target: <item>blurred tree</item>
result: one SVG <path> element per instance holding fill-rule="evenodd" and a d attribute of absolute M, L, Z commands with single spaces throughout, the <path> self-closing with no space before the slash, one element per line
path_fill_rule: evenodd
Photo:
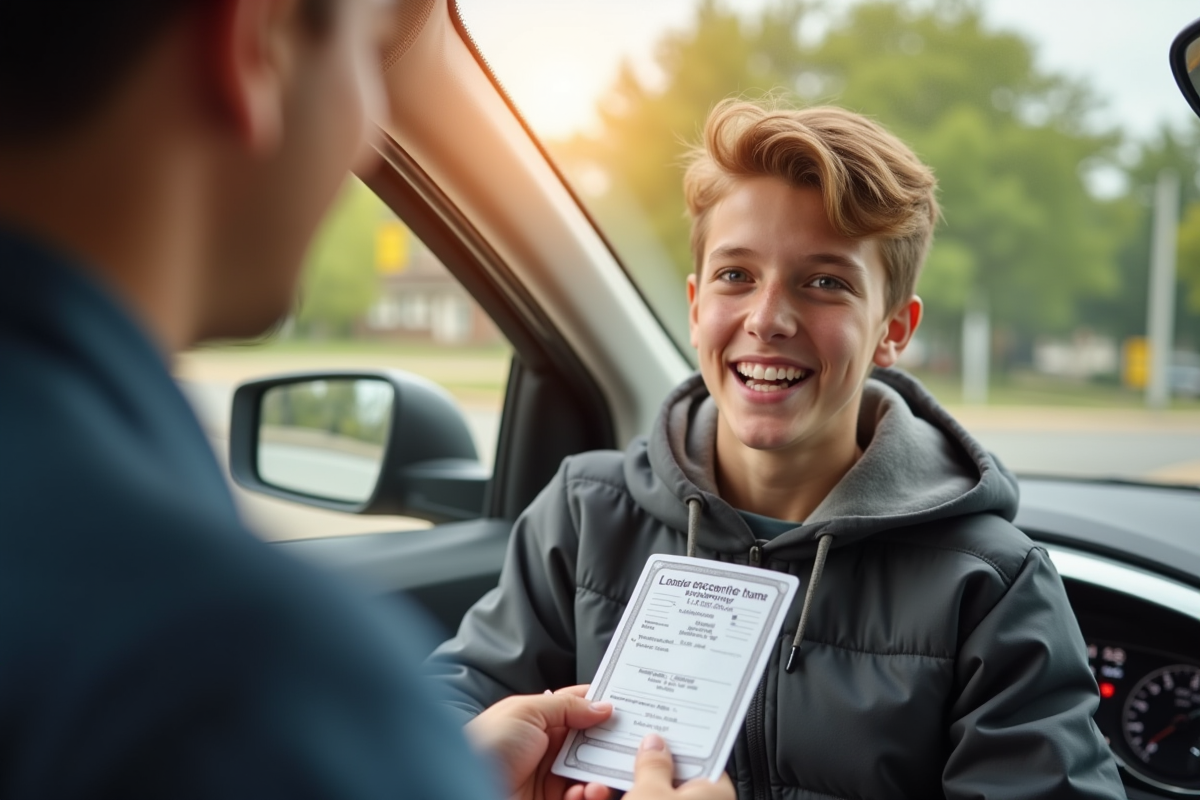
<path fill-rule="evenodd" d="M 1200 315 L 1200 202 L 1194 202 L 1187 207 L 1185 216 L 1181 219 L 1179 234 L 1179 249 L 1177 265 L 1177 273 L 1185 288 L 1184 296 L 1185 308 L 1192 314 Z"/>
<path fill-rule="evenodd" d="M 829 99 L 880 120 L 914 148 L 938 173 L 944 220 L 918 290 L 926 297 L 931 326 L 952 329 L 970 292 L 981 290 L 987 296 L 995 328 L 1010 342 L 1037 334 L 1064 332 L 1079 322 L 1079 298 L 1111 295 L 1117 287 L 1115 255 L 1119 240 L 1105 204 L 1089 194 L 1083 178 L 1088 166 L 1111 160 L 1117 137 L 1089 133 L 1086 113 L 1097 104 L 1083 85 L 1037 69 L 1032 44 L 1017 34 L 987 28 L 978 2 L 941 0 L 919 8 L 900 2 L 872 2 L 853 7 L 814 50 L 808 76 L 797 83 L 822 89 L 809 99 Z"/>
<path fill-rule="evenodd" d="M 628 63 L 623 65 L 614 85 L 600 103 L 601 134 L 552 145 L 555 155 L 568 161 L 587 161 L 602 168 L 619 193 L 635 201 L 680 272 L 689 271 L 691 263 L 682 191 L 682 159 L 689 146 L 697 141 L 708 112 L 718 101 L 731 96 L 759 97 L 788 84 L 799 69 L 804 51 L 794 33 L 812 4 L 804 0 L 780 0 L 766 7 L 756 20 L 748 21 L 716 0 L 700 0 L 691 29 L 666 34 L 657 46 L 656 59 L 661 75 L 655 89 L 639 78 Z"/>
<path fill-rule="evenodd" d="M 906 140 L 937 171 L 945 219 L 919 288 L 927 301 L 930 330 L 953 338 L 968 294 L 985 290 L 996 327 L 1006 340 L 1068 330 L 1079 322 L 1082 298 L 1111 296 L 1118 287 L 1116 256 L 1122 232 L 1120 213 L 1088 192 L 1084 175 L 1095 166 L 1112 162 L 1117 136 L 1091 134 L 1087 114 L 1097 103 L 1082 84 L 1038 69 L 1032 44 L 1017 34 L 987 28 L 979 3 L 972 0 L 936 0 L 918 5 L 901 0 L 861 3 L 834 20 L 817 40 L 806 45 L 797 32 L 815 6 L 802 0 L 779 0 L 754 17 L 744 18 L 715 0 L 701 0 L 690 28 L 664 36 L 656 55 L 662 78 L 652 86 L 626 67 L 601 106 L 601 133 L 555 147 L 561 157 L 595 162 L 640 206 L 681 272 L 692 268 L 680 184 L 680 160 L 715 102 L 732 95 L 759 97 L 782 90 L 797 103 L 834 103 L 871 115 Z"/>
<path fill-rule="evenodd" d="M 1193 201 L 1185 210 L 1179 229 L 1179 249 L 1177 255 L 1177 274 L 1179 282 L 1175 313 L 1175 345 L 1177 349 L 1188 350 L 1200 352 L 1200 201 Z"/>
<path fill-rule="evenodd" d="M 317 337 L 346 336 L 352 333 L 355 322 L 362 318 L 378 296 L 379 280 L 375 264 L 375 233 L 381 218 L 381 202 L 359 179 L 350 177 L 336 201 L 334 207 L 317 233 L 305 263 L 299 306 L 296 316 L 297 333 Z"/>
<path fill-rule="evenodd" d="M 1121 291 L 1114 300 L 1097 310 L 1109 318 L 1115 333 L 1120 337 L 1145 335 L 1147 327 L 1146 316 L 1155 183 L 1160 172 L 1172 169 L 1180 178 L 1180 222 L 1177 274 L 1180 281 L 1175 315 L 1177 344 L 1183 348 L 1200 349 L 1200 184 L 1200 122 L 1194 122 L 1181 129 L 1162 127 L 1155 137 L 1138 145 L 1136 156 L 1126 170 L 1129 191 L 1124 199 L 1132 224 L 1119 256 Z"/>

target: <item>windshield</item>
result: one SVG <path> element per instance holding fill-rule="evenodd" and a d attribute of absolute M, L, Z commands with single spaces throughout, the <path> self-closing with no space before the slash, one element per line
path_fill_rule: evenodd
<path fill-rule="evenodd" d="M 692 266 L 681 186 L 681 159 L 713 104 L 724 98 L 775 95 L 792 104 L 837 104 L 865 113 L 900 135 L 936 171 L 944 218 L 917 288 L 927 311 L 904 363 L 972 433 L 1017 472 L 1200 485 L 1200 125 L 1177 94 L 1165 57 L 1173 35 L 1197 13 L 1193 1 L 1159 0 L 1130 12 L 1125 0 L 972 2 L 961 0 L 808 3 L 797 0 L 509 0 L 458 0 L 460 14 L 483 56 L 611 242 L 621 261 L 684 351 L 689 353 L 684 282 Z"/>

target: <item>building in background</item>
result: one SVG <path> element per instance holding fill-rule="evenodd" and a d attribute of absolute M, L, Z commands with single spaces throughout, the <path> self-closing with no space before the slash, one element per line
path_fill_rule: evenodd
<path fill-rule="evenodd" d="M 380 222 L 376 242 L 376 266 L 380 282 L 378 297 L 367 312 L 364 324 L 368 334 L 378 337 L 430 341 L 441 344 L 490 344 L 502 341 L 501 335 L 490 319 L 437 258 L 396 219 Z"/>

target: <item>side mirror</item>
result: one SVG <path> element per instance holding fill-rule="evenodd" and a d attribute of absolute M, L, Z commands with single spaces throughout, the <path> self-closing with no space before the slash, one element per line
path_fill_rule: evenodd
<path fill-rule="evenodd" d="M 396 371 L 292 374 L 242 383 L 235 391 L 230 427 L 230 470 L 235 482 L 248 490 L 313 506 L 360 514 L 394 514 L 421 518 L 437 523 L 481 517 L 490 475 L 480 462 L 465 419 L 450 396 L 440 387 L 418 376 Z"/>
<path fill-rule="evenodd" d="M 1177 84 L 1193 111 L 1200 116 L 1200 20 L 1196 20 L 1182 30 L 1176 37 L 1171 45 L 1169 57 L 1171 69 Z"/>

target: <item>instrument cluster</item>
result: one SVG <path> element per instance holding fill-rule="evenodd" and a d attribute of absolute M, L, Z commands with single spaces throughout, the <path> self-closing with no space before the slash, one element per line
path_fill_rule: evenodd
<path fill-rule="evenodd" d="M 1186 658 L 1116 641 L 1089 639 L 1087 643 L 1089 661 L 1099 687 L 1101 699 L 1095 719 L 1122 767 L 1133 776 L 1148 785 L 1174 793 L 1200 795 L 1200 664 Z"/>

